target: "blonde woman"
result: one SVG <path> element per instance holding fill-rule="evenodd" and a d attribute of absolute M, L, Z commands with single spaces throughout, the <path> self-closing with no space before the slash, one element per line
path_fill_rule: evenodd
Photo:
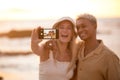
<path fill-rule="evenodd" d="M 59 30 L 59 39 L 47 40 L 49 41 L 44 42 L 44 40 L 38 38 L 38 32 L 41 28 L 40 27 L 36 28 L 32 31 L 31 42 L 31 48 L 33 52 L 39 56 L 40 56 L 40 67 L 39 76 L 39 80 L 70 80 L 70 79 L 73 75 L 73 71 L 75 67 L 76 66 L 72 66 L 73 62 L 72 64 L 72 55 L 76 54 L 75 45 L 76 37 L 75 24 L 73 20 L 69 17 L 64 17 L 60 19 L 53 25 L 53 29 L 54 28 Z"/>

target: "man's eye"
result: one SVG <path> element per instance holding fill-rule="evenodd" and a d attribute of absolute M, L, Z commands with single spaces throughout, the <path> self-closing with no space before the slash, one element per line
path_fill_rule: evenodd
<path fill-rule="evenodd" d="M 80 27 L 84 28 L 87 26 L 83 25 Z"/>
<path fill-rule="evenodd" d="M 76 26 L 77 29 L 79 29 L 79 26 Z"/>

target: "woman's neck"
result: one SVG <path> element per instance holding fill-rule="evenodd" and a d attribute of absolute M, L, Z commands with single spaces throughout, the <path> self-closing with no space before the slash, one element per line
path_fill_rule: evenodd
<path fill-rule="evenodd" d="M 60 43 L 59 46 L 59 51 L 55 56 L 56 59 L 60 61 L 71 61 L 71 52 L 68 47 L 68 43 Z"/>
<path fill-rule="evenodd" d="M 68 49 L 68 43 L 61 43 L 60 46 L 60 53 L 62 54 L 63 53 L 64 54 Z"/>

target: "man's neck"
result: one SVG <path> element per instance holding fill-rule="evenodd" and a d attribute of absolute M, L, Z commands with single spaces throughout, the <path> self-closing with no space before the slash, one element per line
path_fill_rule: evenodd
<path fill-rule="evenodd" d="M 84 56 L 85 56 L 91 52 L 98 47 L 99 43 L 97 40 L 98 39 L 95 39 L 91 40 L 85 41 L 85 43 Z"/>

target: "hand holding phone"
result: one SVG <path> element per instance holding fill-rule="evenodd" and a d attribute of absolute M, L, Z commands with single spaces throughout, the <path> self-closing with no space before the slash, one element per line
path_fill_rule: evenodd
<path fill-rule="evenodd" d="M 44 29 L 40 29 L 40 30 L 38 34 L 39 34 L 39 38 L 42 39 L 58 39 L 59 37 L 59 33 L 57 29 L 53 29 L 48 28 Z"/>

